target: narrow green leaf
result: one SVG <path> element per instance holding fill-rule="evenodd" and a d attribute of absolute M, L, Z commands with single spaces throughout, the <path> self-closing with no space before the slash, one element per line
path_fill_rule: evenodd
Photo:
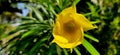
<path fill-rule="evenodd" d="M 34 31 L 33 29 L 23 34 L 21 38 L 25 38 L 27 36 L 32 34 L 33 32 L 34 34 L 35 29 Z"/>
<path fill-rule="evenodd" d="M 34 43 L 34 47 L 32 47 L 29 54 L 33 54 L 39 46 L 39 49 L 45 41 L 48 40 L 48 36 L 44 36 L 44 38 L 41 38 L 35 45 Z"/>
<path fill-rule="evenodd" d="M 31 6 L 25 6 L 28 8 L 33 10 L 39 21 L 43 21 L 43 19 L 42 15 L 39 11 L 39 10 Z"/>
<path fill-rule="evenodd" d="M 67 50 L 63 48 L 64 55 L 68 55 L 68 54 Z"/>
<path fill-rule="evenodd" d="M 40 5 L 41 8 L 46 15 L 48 15 L 48 14 L 47 10 L 44 6 Z"/>
<path fill-rule="evenodd" d="M 49 7 L 50 11 L 54 14 L 56 14 L 55 10 L 54 9 L 50 4 Z"/>
<path fill-rule="evenodd" d="M 96 21 L 91 21 L 92 24 L 100 23 L 102 21 L 98 20 L 94 20 Z"/>
<path fill-rule="evenodd" d="M 59 0 L 57 0 L 55 1 L 59 4 L 60 3 Z"/>
<path fill-rule="evenodd" d="M 74 48 L 75 51 L 77 55 L 81 55 L 80 51 L 76 48 Z"/>
<path fill-rule="evenodd" d="M 84 34 L 84 36 L 96 42 L 98 42 L 100 41 L 92 36 L 93 35 Z"/>
<path fill-rule="evenodd" d="M 32 8 L 35 13 L 37 17 L 37 19 L 38 17 L 40 21 L 44 21 L 43 20 L 42 14 L 39 12 L 40 11 L 36 9 L 32 7 Z"/>
<path fill-rule="evenodd" d="M 90 13 L 86 13 L 82 15 L 86 16 L 90 16 L 92 14 Z"/>
<path fill-rule="evenodd" d="M 61 55 L 61 48 L 60 47 L 56 45 L 57 49 L 57 54 L 60 55 Z"/>
<path fill-rule="evenodd" d="M 74 0 L 73 3 L 73 5 L 75 5 L 81 0 Z"/>
<path fill-rule="evenodd" d="M 63 3 L 64 7 L 63 5 L 63 9 L 66 8 L 70 0 L 64 0 Z"/>
<path fill-rule="evenodd" d="M 84 39 L 82 43 L 82 44 L 91 55 L 100 55 L 100 53 L 91 45 L 88 41 Z"/>
<path fill-rule="evenodd" d="M 32 20 L 37 21 L 35 18 L 31 17 L 24 16 L 26 17 L 22 16 L 18 16 L 23 19 L 22 20 L 22 21 L 27 20 Z"/>
<path fill-rule="evenodd" d="M 60 9 L 63 9 L 62 0 L 56 0 L 56 2 L 57 2 Z"/>
<path fill-rule="evenodd" d="M 96 10 L 93 5 L 88 2 L 87 3 L 88 5 L 90 10 L 92 10 L 90 11 L 94 13 Z"/>
<path fill-rule="evenodd" d="M 49 48 L 47 55 L 53 55 L 53 53 L 56 48 L 56 44 L 54 43 L 52 43 Z"/>

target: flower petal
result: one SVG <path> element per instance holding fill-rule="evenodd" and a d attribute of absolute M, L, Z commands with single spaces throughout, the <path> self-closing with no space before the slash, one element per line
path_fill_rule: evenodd
<path fill-rule="evenodd" d="M 78 45 L 82 44 L 81 43 L 79 40 L 79 42 L 69 43 L 61 43 L 62 39 L 61 41 L 54 39 L 53 42 L 57 43 L 60 47 L 65 48 L 71 48 L 71 49 L 77 46 Z"/>
<path fill-rule="evenodd" d="M 97 27 L 93 26 L 87 18 L 84 18 L 86 17 L 81 14 L 76 14 L 78 13 L 72 15 L 72 16 L 76 21 L 77 23 L 78 21 L 79 25 L 81 25 L 84 31 L 85 31 L 96 28 Z"/>
<path fill-rule="evenodd" d="M 60 23 L 58 22 L 57 21 L 53 29 L 53 36 L 54 38 L 60 40 L 64 40 L 61 42 L 68 42 L 66 39 L 60 36 L 61 29 L 60 28 Z"/>
<path fill-rule="evenodd" d="M 76 6 L 71 6 L 71 7 L 64 9 L 60 14 L 64 15 L 70 13 L 76 13 Z"/>

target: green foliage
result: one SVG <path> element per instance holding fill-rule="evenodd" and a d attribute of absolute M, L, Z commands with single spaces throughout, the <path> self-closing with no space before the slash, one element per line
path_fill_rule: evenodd
<path fill-rule="evenodd" d="M 74 48 L 75 51 L 77 55 L 81 55 L 80 51 L 76 48 Z"/>
<path fill-rule="evenodd" d="M 73 53 L 70 53 L 70 50 L 61 48 L 54 43 L 51 43 L 53 38 L 52 33 L 52 28 L 53 28 L 56 16 L 55 15 L 59 13 L 64 9 L 72 5 L 76 5 L 80 2 L 82 2 L 82 0 L 29 0 L 29 3 L 25 6 L 30 10 L 29 15 L 24 17 L 20 16 L 18 17 L 23 20 L 22 21 L 20 25 L 14 29 L 9 27 L 11 25 L 9 24 L 0 24 L 0 47 L 2 47 L 2 51 L 1 49 L 0 51 L 6 54 L 7 53 L 9 53 L 9 55 L 69 55 L 73 54 L 80 55 L 84 55 L 88 54 L 95 55 L 103 55 L 115 54 L 119 55 L 120 53 L 117 53 L 120 51 L 120 47 L 118 46 L 117 45 L 119 45 L 117 41 L 120 41 L 120 22 L 120 18 L 118 14 L 120 14 L 120 7 L 115 5 L 120 5 L 119 1 L 117 0 L 111 2 L 111 1 L 107 0 L 103 1 L 105 3 L 94 5 L 96 4 L 92 4 L 92 2 L 86 2 L 86 3 L 88 6 L 88 11 L 87 9 L 83 9 L 84 11 L 81 10 L 80 12 L 86 16 L 91 22 L 92 23 L 97 26 L 97 28 L 93 30 L 84 33 L 85 38 L 82 43 L 82 44 L 73 49 Z M 108 51 L 105 53 L 102 52 L 106 50 L 103 50 L 104 47 L 107 48 Z M 35 3 L 30 3 L 30 2 L 34 2 Z M 4 45 L 2 42 L 4 42 L 5 41 Z M 87 13 L 83 12 L 86 11 Z M 7 41 L 5 40 L 6 38 L 7 40 Z M 113 53 L 110 52 L 114 51 L 113 52 Z M 107 3 L 109 3 L 110 1 L 110 4 Z M 115 45 L 117 46 L 116 48 Z M 113 49 L 115 50 L 110 50 Z M 102 2 L 101 0 L 100 2 Z M 77 7 L 79 7 L 78 5 Z M 108 7 L 109 5 L 109 9 Z M 79 10 L 78 8 L 77 10 Z M 84 51 L 82 51 L 83 49 Z M 8 28 L 5 28 L 6 27 Z M 85 47 L 85 50 L 84 49 Z"/>
<path fill-rule="evenodd" d="M 91 55 L 100 55 L 100 53 L 91 45 L 88 41 L 84 39 L 82 43 L 82 44 L 86 49 L 86 51 L 87 49 L 90 54 L 91 52 Z"/>
<path fill-rule="evenodd" d="M 96 42 L 99 42 L 99 40 L 90 35 L 86 34 L 84 34 L 84 36 Z"/>

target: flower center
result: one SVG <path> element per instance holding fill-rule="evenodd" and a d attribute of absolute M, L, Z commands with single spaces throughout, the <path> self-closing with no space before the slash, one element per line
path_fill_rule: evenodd
<path fill-rule="evenodd" d="M 63 27 L 65 31 L 70 33 L 75 31 L 75 23 L 70 21 L 66 23 L 65 23 Z"/>

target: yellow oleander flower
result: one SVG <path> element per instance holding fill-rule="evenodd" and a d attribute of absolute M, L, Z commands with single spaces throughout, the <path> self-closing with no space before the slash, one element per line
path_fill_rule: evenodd
<path fill-rule="evenodd" d="M 56 22 L 53 29 L 53 33 L 52 33 L 54 38 L 53 41 L 54 42 L 62 48 L 70 48 L 72 52 L 72 50 L 73 48 L 81 44 L 83 39 L 84 32 L 82 31 L 86 31 L 94 28 L 94 27 L 90 22 L 90 21 L 85 18 L 82 14 L 78 14 L 76 11 L 76 7 L 74 6 L 67 8 L 63 10 L 60 14 L 56 15 L 57 17 Z"/>

